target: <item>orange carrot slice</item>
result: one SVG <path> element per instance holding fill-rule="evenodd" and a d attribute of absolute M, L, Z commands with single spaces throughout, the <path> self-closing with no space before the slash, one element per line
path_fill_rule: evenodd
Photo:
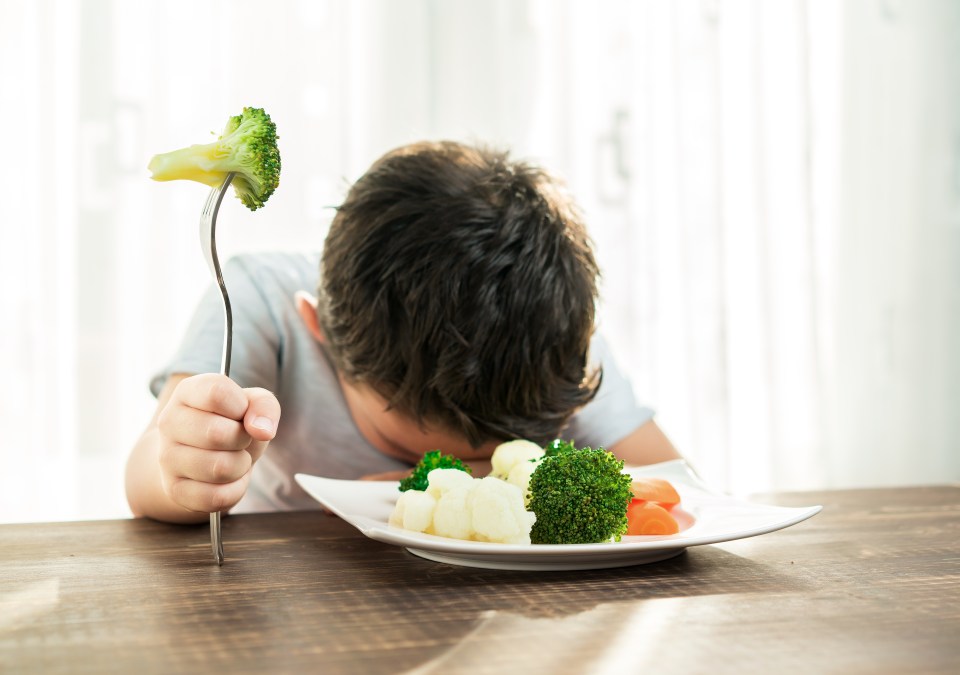
<path fill-rule="evenodd" d="M 680 501 L 680 497 L 673 485 L 664 479 L 656 478 L 637 478 L 632 481 L 632 490 L 634 499 L 642 500 L 655 503 L 668 510 L 677 505 Z"/>
<path fill-rule="evenodd" d="M 664 535 L 675 534 L 679 532 L 679 524 L 667 510 L 656 504 L 634 499 L 627 509 L 628 527 L 626 535 Z"/>

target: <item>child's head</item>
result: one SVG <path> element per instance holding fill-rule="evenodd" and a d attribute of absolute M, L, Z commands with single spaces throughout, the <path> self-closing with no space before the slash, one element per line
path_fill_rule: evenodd
<path fill-rule="evenodd" d="M 594 328 L 598 270 L 583 223 L 569 197 L 543 170 L 509 159 L 505 153 L 448 142 L 408 145 L 384 155 L 353 186 L 334 218 L 324 247 L 317 316 L 336 367 L 347 381 L 369 386 L 396 411 L 462 436 L 473 445 L 516 437 L 545 440 L 556 436 L 576 409 L 593 399 L 600 376 L 587 370 L 588 349 Z"/>

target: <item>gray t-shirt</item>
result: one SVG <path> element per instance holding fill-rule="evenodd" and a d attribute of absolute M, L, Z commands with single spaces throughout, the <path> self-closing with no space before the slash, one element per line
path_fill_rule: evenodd
<path fill-rule="evenodd" d="M 324 348 L 314 338 L 295 309 L 294 294 L 301 289 L 315 294 L 319 276 L 319 255 L 268 253 L 237 256 L 224 265 L 223 274 L 234 313 L 231 376 L 241 387 L 263 387 L 273 392 L 280 402 L 282 415 L 276 436 L 254 468 L 248 491 L 232 512 L 253 512 L 320 508 L 295 482 L 293 477 L 297 472 L 352 480 L 367 474 L 407 469 L 409 465 L 379 452 L 360 434 L 348 410 L 336 373 Z M 596 398 L 576 414 L 563 435 L 582 445 L 610 447 L 653 417 L 652 409 L 636 405 L 630 384 L 619 372 L 602 338 L 594 338 L 591 357 L 603 364 L 603 381 Z M 220 372 L 224 319 L 219 290 L 212 285 L 199 304 L 181 344 L 172 361 L 151 379 L 150 388 L 156 396 L 170 374 Z"/>

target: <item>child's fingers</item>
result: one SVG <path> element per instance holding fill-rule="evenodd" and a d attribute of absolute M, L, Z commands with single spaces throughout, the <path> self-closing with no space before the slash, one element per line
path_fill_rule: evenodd
<path fill-rule="evenodd" d="M 253 440 L 245 451 L 250 455 L 252 462 L 257 462 L 266 449 L 270 442 L 271 441 L 259 441 Z"/>
<path fill-rule="evenodd" d="M 243 418 L 244 429 L 255 441 L 269 441 L 275 436 L 281 413 L 280 405 L 275 395 L 266 389 L 258 388 L 243 389 L 248 401 L 248 405 Z"/>
<path fill-rule="evenodd" d="M 158 417 L 157 426 L 165 440 L 160 449 L 161 474 L 165 492 L 173 501 L 190 510 L 209 513 L 228 510 L 242 498 L 250 479 L 250 470 L 275 434 L 280 416 L 279 402 L 273 394 L 263 389 L 242 389 L 233 381 L 223 375 L 208 374 L 189 377 L 178 383 L 173 395 Z"/>
<path fill-rule="evenodd" d="M 195 375 L 185 379 L 177 385 L 172 398 L 172 402 L 179 403 L 198 410 L 214 413 L 238 421 L 242 419 L 247 410 L 248 404 L 247 396 L 242 388 L 236 382 L 221 374 L 208 373 Z"/>
<path fill-rule="evenodd" d="M 248 473 L 253 463 L 250 453 L 245 450 L 234 451 L 222 450 L 210 450 L 173 443 L 163 445 L 160 451 L 160 462 L 167 475 L 213 484 L 227 484 L 238 480 Z"/>
<path fill-rule="evenodd" d="M 250 444 L 252 439 L 240 422 L 221 415 L 182 405 L 168 405 L 158 417 L 157 424 L 161 434 L 173 441 L 188 446 L 213 450 L 243 450 Z"/>
<path fill-rule="evenodd" d="M 198 512 L 209 513 L 228 510 L 238 503 L 246 491 L 250 476 L 249 472 L 236 481 L 224 484 L 214 484 L 183 478 L 173 478 L 165 488 L 166 492 L 174 502 L 187 509 Z"/>

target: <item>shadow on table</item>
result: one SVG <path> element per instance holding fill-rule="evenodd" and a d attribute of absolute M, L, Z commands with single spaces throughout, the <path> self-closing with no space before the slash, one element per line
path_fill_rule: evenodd
<path fill-rule="evenodd" d="M 426 605 L 441 600 L 447 607 L 453 602 L 480 612 L 505 609 L 529 617 L 560 617 L 586 611 L 604 603 L 713 594 L 803 591 L 809 586 L 800 576 L 784 574 L 776 568 L 712 547 L 698 547 L 666 561 L 620 568 L 574 571 L 524 572 L 493 570 L 452 566 L 423 560 L 399 549 L 388 549 L 376 569 L 353 567 L 350 576 L 359 576 L 358 582 L 374 584 L 381 588 L 393 582 L 404 591 L 395 598 L 407 604 L 413 596 Z M 393 594 L 385 593 L 382 598 L 387 603 Z M 495 593 L 490 592 L 491 585 L 497 588 Z"/>

